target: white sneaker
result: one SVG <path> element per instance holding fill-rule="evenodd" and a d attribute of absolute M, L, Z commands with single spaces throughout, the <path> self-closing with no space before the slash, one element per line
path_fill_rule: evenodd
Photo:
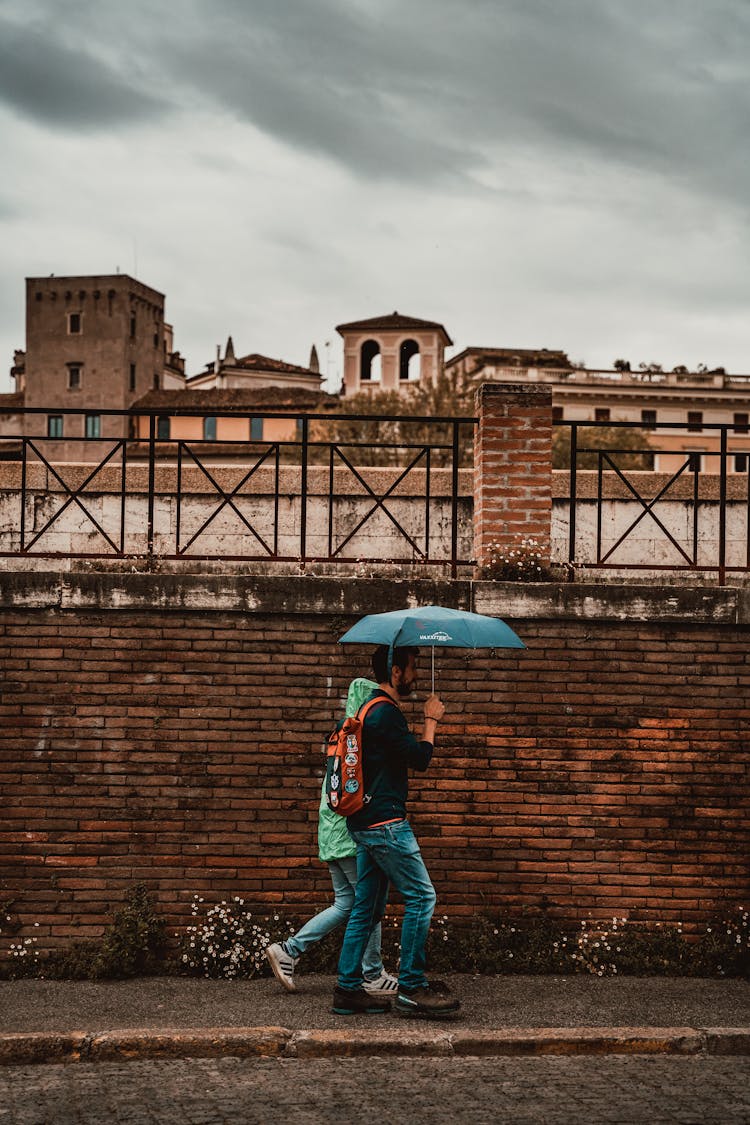
<path fill-rule="evenodd" d="M 297 991 L 293 977 L 296 960 L 286 953 L 280 944 L 274 943 L 266 947 L 265 954 L 276 978 L 287 991 L 292 992 Z"/>
<path fill-rule="evenodd" d="M 383 970 L 378 978 L 371 980 L 365 979 L 363 983 L 364 990 L 371 995 L 380 996 L 391 996 L 396 994 L 398 990 L 398 980 L 384 970 Z"/>

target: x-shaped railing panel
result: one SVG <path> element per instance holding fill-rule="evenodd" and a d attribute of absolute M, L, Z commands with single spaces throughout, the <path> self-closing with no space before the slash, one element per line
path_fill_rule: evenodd
<path fill-rule="evenodd" d="M 178 472 L 176 534 L 176 553 L 182 556 L 222 511 L 226 507 L 230 508 L 254 537 L 269 557 L 275 557 L 278 552 L 278 479 L 279 447 L 277 443 L 271 444 L 230 491 L 225 490 L 218 482 L 187 442 L 182 441 L 178 442 Z M 274 546 L 270 547 L 234 501 L 244 486 L 273 453 L 275 457 L 276 483 L 274 491 L 275 501 L 274 534 Z M 180 536 L 182 509 L 182 492 L 181 485 L 183 452 L 190 457 L 222 499 L 218 505 L 191 536 L 184 546 L 180 546 Z"/>
<path fill-rule="evenodd" d="M 600 535 L 597 545 L 597 561 L 604 564 L 646 516 L 650 516 L 690 566 L 695 563 L 695 559 L 691 558 L 665 525 L 653 511 L 654 506 L 661 500 L 672 486 L 690 466 L 690 458 L 677 470 L 652 500 L 646 501 L 627 477 L 606 452 L 599 451 L 600 464 L 604 461 L 610 466 L 644 509 L 620 536 L 614 545 L 602 557 Z M 601 506 L 601 497 L 598 504 Z"/>
<path fill-rule="evenodd" d="M 336 454 L 369 495 L 374 502 L 370 509 L 335 549 L 333 549 L 333 486 L 330 490 L 329 515 L 329 558 L 335 559 L 371 517 L 379 510 L 386 516 L 420 559 L 426 559 L 429 553 L 429 508 L 430 446 L 421 447 L 410 462 L 382 495 L 378 495 L 346 456 L 338 444 L 332 444 L 330 448 L 331 466 L 331 477 L 333 477 L 333 459 Z M 421 548 L 393 514 L 385 503 L 407 476 L 424 458 L 426 468 L 426 478 L 425 501 L 426 508 L 425 549 Z"/>
<path fill-rule="evenodd" d="M 105 540 L 116 555 L 122 555 L 124 548 L 124 510 L 126 459 L 126 440 L 116 440 L 111 450 L 92 470 L 81 484 L 76 487 L 69 486 L 55 467 L 38 447 L 34 439 L 24 438 L 22 458 L 21 523 L 21 553 L 30 553 L 32 548 L 72 504 L 76 504 L 81 511 Z M 29 542 L 25 541 L 25 521 L 26 488 L 29 449 L 31 450 L 56 480 L 68 497 Z M 80 497 L 90 483 L 118 452 L 122 451 L 121 469 L 119 546 L 110 536 L 95 517 L 81 501 Z"/>

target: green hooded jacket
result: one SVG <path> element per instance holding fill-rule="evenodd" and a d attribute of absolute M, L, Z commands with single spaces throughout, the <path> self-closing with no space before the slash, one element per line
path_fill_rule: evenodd
<path fill-rule="evenodd" d="M 324 780 L 322 789 L 319 811 L 318 835 L 319 857 L 324 863 L 356 855 L 356 844 L 349 833 L 346 818 L 329 809 L 326 800 Z M 361 677 L 353 680 L 349 687 L 346 705 L 346 717 L 352 717 L 367 700 L 378 686 L 374 681 Z"/>

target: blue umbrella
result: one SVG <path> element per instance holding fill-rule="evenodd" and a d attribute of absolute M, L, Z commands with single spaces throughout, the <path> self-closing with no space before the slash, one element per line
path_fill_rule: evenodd
<path fill-rule="evenodd" d="M 434 647 L 487 648 L 506 648 L 525 649 L 525 645 L 509 626 L 499 618 L 436 606 L 426 606 L 369 615 L 365 616 L 339 639 L 339 643 L 386 644 L 391 648 L 413 646 L 429 646 L 432 651 L 432 689 L 434 693 Z"/>

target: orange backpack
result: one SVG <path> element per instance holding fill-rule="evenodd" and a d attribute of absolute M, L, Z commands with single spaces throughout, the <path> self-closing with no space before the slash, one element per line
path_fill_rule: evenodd
<path fill-rule="evenodd" d="M 365 793 L 364 784 L 362 742 L 364 719 L 373 706 L 390 701 L 386 698 L 378 697 L 363 704 L 354 717 L 347 717 L 338 729 L 333 731 L 329 737 L 327 751 L 325 789 L 328 807 L 337 814 L 348 817 L 361 810 L 371 800 L 372 794 L 380 779 L 382 773 L 374 780 L 370 793 Z"/>

